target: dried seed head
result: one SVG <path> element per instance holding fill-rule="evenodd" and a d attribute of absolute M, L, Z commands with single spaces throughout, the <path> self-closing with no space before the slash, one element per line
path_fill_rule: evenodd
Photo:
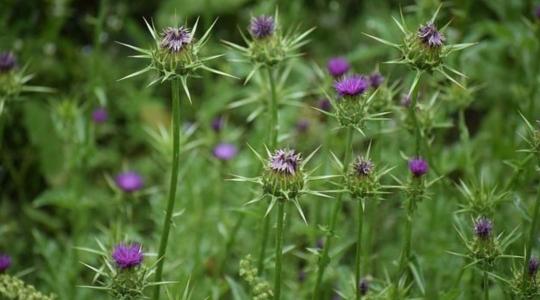
<path fill-rule="evenodd" d="M 178 27 L 168 27 L 163 30 L 160 44 L 161 48 L 167 51 L 171 54 L 175 54 L 179 53 L 183 50 L 192 42 L 192 38 L 191 34 L 189 30 L 183 26 Z"/>
<path fill-rule="evenodd" d="M 133 171 L 126 171 L 116 176 L 115 180 L 116 184 L 119 188 L 125 192 L 129 193 L 137 191 L 143 188 L 144 184 L 142 177 L 137 173 Z"/>
<path fill-rule="evenodd" d="M 445 39 L 443 35 L 439 32 L 434 24 L 429 22 L 425 25 L 420 27 L 417 33 L 417 36 L 422 43 L 424 45 L 430 48 L 438 48 L 442 47 Z"/>
<path fill-rule="evenodd" d="M 11 265 L 12 261 L 10 256 L 9 255 L 0 253 L 0 273 L 2 273 L 6 271 Z"/>
<path fill-rule="evenodd" d="M 269 161 L 269 167 L 273 172 L 285 175 L 295 175 L 300 167 L 301 160 L 301 154 L 289 149 L 281 149 L 274 152 L 274 154 L 270 156 Z"/>
<path fill-rule="evenodd" d="M 330 59 L 327 64 L 327 68 L 329 72 L 334 78 L 338 78 L 340 77 L 349 71 L 350 67 L 350 66 L 348 62 L 345 58 L 340 57 L 336 57 Z"/>
<path fill-rule="evenodd" d="M 113 258 L 118 268 L 123 269 L 130 269 L 138 266 L 143 262 L 143 257 L 142 246 L 136 243 L 134 244 L 120 244 L 116 246 L 112 254 L 112 258 Z"/>
<path fill-rule="evenodd" d="M 412 159 L 409 162 L 409 169 L 411 173 L 412 173 L 414 177 L 420 177 L 426 174 L 429 168 L 428 164 L 426 161 L 419 157 Z"/>
<path fill-rule="evenodd" d="M 6 73 L 10 71 L 15 68 L 16 64 L 16 58 L 13 53 L 9 52 L 1 52 L 0 55 L 0 74 L 2 73 Z"/>
<path fill-rule="evenodd" d="M 492 231 L 492 227 L 493 227 L 492 223 L 488 218 L 482 217 L 475 222 L 474 227 L 474 231 L 477 237 L 483 240 L 484 240 L 490 237 Z"/>
<path fill-rule="evenodd" d="M 369 84 L 365 77 L 360 75 L 351 75 L 353 76 L 346 77 L 338 81 L 334 84 L 334 88 L 339 95 L 343 97 L 352 97 L 360 95 L 365 92 L 369 85 Z"/>
<path fill-rule="evenodd" d="M 233 159 L 237 154 L 238 151 L 236 146 L 232 144 L 226 143 L 219 143 L 213 150 L 213 155 L 220 160 L 224 160 L 224 161 Z"/>
<path fill-rule="evenodd" d="M 253 17 L 250 22 L 249 31 L 252 36 L 256 39 L 262 39 L 270 36 L 274 34 L 275 28 L 275 22 L 273 17 L 269 16 L 263 16 Z"/>

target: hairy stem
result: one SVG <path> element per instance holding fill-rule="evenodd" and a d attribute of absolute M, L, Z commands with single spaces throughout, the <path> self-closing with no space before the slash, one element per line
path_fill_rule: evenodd
<path fill-rule="evenodd" d="M 319 263 L 316 281 L 312 298 L 314 300 L 318 300 L 320 296 L 320 292 L 322 280 L 325 270 L 329 262 L 329 250 L 331 246 L 332 237 L 335 229 L 340 210 L 341 210 L 343 193 L 339 193 L 337 197 L 333 211 L 331 217 L 329 228 L 329 233 L 327 237 L 323 247 L 323 251 L 319 259 Z M 346 145 L 344 154 L 343 165 L 343 173 L 345 174 L 348 166 L 352 149 L 353 128 L 348 126 L 347 130 Z"/>
<path fill-rule="evenodd" d="M 154 282 L 161 282 L 165 257 L 169 236 L 170 226 L 172 222 L 172 216 L 174 208 L 177 187 L 179 168 L 180 144 L 179 146 L 180 124 L 180 83 L 179 79 L 173 80 L 171 85 L 173 114 L 172 115 L 173 154 L 172 167 L 168 200 L 161 238 L 159 247 L 158 258 Z M 153 299 L 158 300 L 160 296 L 160 285 L 155 285 Z"/>

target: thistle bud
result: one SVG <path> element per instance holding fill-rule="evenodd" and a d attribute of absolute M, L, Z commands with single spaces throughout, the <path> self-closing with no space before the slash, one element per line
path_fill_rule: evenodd
<path fill-rule="evenodd" d="M 334 102 L 336 110 L 336 116 L 341 126 L 345 127 L 350 126 L 360 126 L 364 121 L 368 112 L 368 101 L 365 93 L 369 86 L 369 81 L 365 76 L 359 75 L 353 75 L 351 76 L 345 77 L 335 82 L 334 86 L 335 90 L 339 97 Z"/>
<path fill-rule="evenodd" d="M 253 38 L 258 39 L 262 39 L 267 38 L 273 35 L 275 30 L 275 22 L 273 17 L 269 16 L 263 16 L 253 17 L 250 22 L 249 31 Z"/>
<path fill-rule="evenodd" d="M 409 162 L 409 169 L 412 174 L 414 178 L 419 178 L 426 174 L 429 168 L 428 163 L 424 160 L 422 158 L 418 157 L 418 158 L 411 159 Z"/>
<path fill-rule="evenodd" d="M 304 176 L 301 169 L 302 158 L 300 153 L 298 153 L 294 150 L 286 149 L 281 149 L 276 151 L 269 157 L 263 180 L 263 188 L 265 192 L 281 199 L 286 195 L 290 198 L 296 197 L 304 185 Z"/>
<path fill-rule="evenodd" d="M 137 299 L 144 296 L 143 291 L 146 286 L 144 274 L 146 271 L 140 268 L 143 260 L 143 254 L 141 244 L 119 244 L 114 249 L 111 256 L 118 270 L 115 276 L 111 278 L 110 291 L 117 299 Z"/>
<path fill-rule="evenodd" d="M 217 159 L 225 161 L 233 159 L 236 155 L 238 151 L 235 145 L 227 143 L 220 143 L 214 148 L 213 153 L 214 157 L 218 158 Z"/>
<path fill-rule="evenodd" d="M 332 77 L 337 78 L 341 77 L 342 76 L 348 72 L 350 68 L 350 66 L 348 62 L 345 58 L 339 57 L 334 57 L 336 58 L 332 58 L 328 61 L 327 66 L 328 71 Z"/>
<path fill-rule="evenodd" d="M 346 182 L 348 190 L 350 191 L 354 198 L 358 198 L 363 197 L 367 195 L 375 193 L 379 187 L 377 180 L 377 177 L 374 171 L 374 165 L 372 161 L 364 157 L 358 156 L 351 164 L 346 178 Z"/>
<path fill-rule="evenodd" d="M 92 119 L 94 123 L 99 124 L 106 122 L 108 119 L 108 113 L 105 107 L 99 107 L 92 111 Z"/>
<path fill-rule="evenodd" d="M 130 193 L 135 192 L 143 188 L 144 184 L 143 178 L 136 172 L 132 171 L 128 171 L 120 173 L 116 176 L 115 181 L 118 188 L 127 193 Z"/>
<path fill-rule="evenodd" d="M 112 254 L 112 257 L 116 264 L 118 268 L 123 270 L 130 269 L 137 267 L 142 263 L 143 259 L 143 254 L 141 245 L 137 244 L 118 244 L 115 248 Z"/>

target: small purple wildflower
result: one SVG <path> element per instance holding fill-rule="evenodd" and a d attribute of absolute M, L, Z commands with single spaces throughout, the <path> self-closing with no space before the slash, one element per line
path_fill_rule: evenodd
<path fill-rule="evenodd" d="M 192 39 L 191 33 L 188 29 L 183 26 L 178 27 L 168 27 L 162 31 L 162 38 L 160 44 L 161 48 L 166 50 L 172 54 L 176 54 L 182 51 L 185 47 L 191 43 Z"/>
<path fill-rule="evenodd" d="M 358 157 L 353 164 L 353 168 L 356 175 L 360 177 L 366 176 L 370 174 L 372 172 L 374 165 L 371 161 L 362 157 Z"/>
<path fill-rule="evenodd" d="M 429 22 L 425 25 L 420 27 L 417 34 L 418 37 L 423 44 L 431 48 L 438 48 L 442 46 L 445 39 L 443 35 L 439 32 L 434 24 L 430 22 Z"/>
<path fill-rule="evenodd" d="M 275 29 L 275 23 L 274 18 L 270 16 L 266 16 L 262 15 L 263 16 L 253 17 L 250 22 L 249 31 L 252 36 L 257 39 L 262 39 L 270 36 L 274 33 Z"/>
<path fill-rule="evenodd" d="M 360 295 L 364 296 L 368 293 L 369 289 L 369 282 L 366 278 L 362 278 L 358 284 L 358 288 L 360 292 Z"/>
<path fill-rule="evenodd" d="M 535 277 L 540 267 L 540 261 L 535 257 L 531 257 L 528 263 L 528 275 L 531 277 Z"/>
<path fill-rule="evenodd" d="M 371 87 L 376 89 L 377 88 L 384 82 L 384 77 L 378 72 L 373 72 L 369 77 L 369 82 Z"/>
<path fill-rule="evenodd" d="M 105 107 L 99 107 L 95 109 L 94 109 L 92 113 L 92 120 L 97 124 L 106 122 L 108 119 L 108 113 Z"/>
<path fill-rule="evenodd" d="M 353 75 L 348 77 L 347 77 L 340 80 L 335 83 L 334 86 L 335 89 L 338 94 L 343 97 L 352 97 L 357 96 L 361 94 L 368 88 L 369 84 L 365 77 L 360 75 Z"/>
<path fill-rule="evenodd" d="M 409 162 L 409 169 L 411 173 L 412 173 L 414 177 L 420 177 L 426 174 L 429 168 L 428 164 L 426 161 L 419 157 L 412 159 Z"/>
<path fill-rule="evenodd" d="M 142 246 L 139 244 L 135 243 L 133 244 L 120 244 L 116 246 L 112 254 L 112 257 L 120 269 L 128 269 L 139 266 L 142 262 L 144 257 L 143 255 Z"/>
<path fill-rule="evenodd" d="M 230 160 L 236 156 L 237 152 L 237 148 L 235 145 L 227 143 L 219 143 L 213 150 L 213 155 L 217 158 L 221 160 Z"/>
<path fill-rule="evenodd" d="M 122 190 L 129 193 L 141 190 L 144 184 L 142 177 L 137 173 L 133 171 L 127 171 L 121 173 L 117 175 L 115 181 L 117 186 Z"/>
<path fill-rule="evenodd" d="M 223 128 L 224 124 L 224 120 L 222 116 L 218 116 L 214 118 L 211 123 L 211 126 L 214 131 L 214 132 L 219 133 Z"/>
<path fill-rule="evenodd" d="M 336 57 L 330 59 L 327 64 L 327 68 L 330 74 L 335 78 L 336 78 L 340 77 L 349 71 L 350 67 L 350 66 L 348 62 L 345 58 L 341 57 Z"/>
<path fill-rule="evenodd" d="M 491 234 L 493 225 L 491 221 L 488 218 L 482 217 L 475 222 L 474 227 L 474 231 L 477 237 L 483 240 L 487 239 Z"/>
<path fill-rule="evenodd" d="M 409 107 L 411 103 L 412 100 L 410 95 L 408 94 L 403 94 L 400 101 L 400 105 L 404 107 Z"/>
<path fill-rule="evenodd" d="M 2 273 L 6 271 L 11 265 L 12 261 L 10 256 L 2 253 L 0 253 L 0 273 Z"/>
<path fill-rule="evenodd" d="M 0 55 L 0 73 L 5 73 L 11 71 L 16 65 L 16 58 L 13 53 L 9 52 L 1 52 Z"/>
<path fill-rule="evenodd" d="M 301 154 L 297 153 L 293 150 L 285 149 L 285 150 L 281 149 L 275 151 L 273 155 L 270 156 L 269 161 L 269 168 L 273 171 L 281 174 L 290 175 L 295 175 L 298 170 L 300 166 L 301 160 Z"/>
<path fill-rule="evenodd" d="M 299 133 L 306 133 L 308 130 L 310 126 L 310 124 L 309 120 L 305 119 L 302 119 L 298 121 L 296 125 L 296 128 Z"/>

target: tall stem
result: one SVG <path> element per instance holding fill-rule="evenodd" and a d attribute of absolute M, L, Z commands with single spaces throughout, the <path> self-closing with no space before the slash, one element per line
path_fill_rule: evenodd
<path fill-rule="evenodd" d="M 412 196 L 408 201 L 405 229 L 405 239 L 402 250 L 400 260 L 398 276 L 396 284 L 399 280 L 399 276 L 400 278 L 406 270 L 408 265 L 411 253 L 412 230 L 413 220 L 413 212 L 415 204 L 416 199 Z"/>
<path fill-rule="evenodd" d="M 285 214 L 284 210 L 285 204 L 284 200 L 280 199 L 278 202 L 278 206 L 277 225 L 276 234 L 275 257 L 275 263 L 274 286 L 274 300 L 280 300 L 281 288 L 281 277 L 282 255 L 283 233 L 283 226 Z"/>
<path fill-rule="evenodd" d="M 355 281 L 356 287 L 356 299 L 360 300 L 362 296 L 361 293 L 360 287 L 361 269 L 362 243 L 362 237 L 364 218 L 364 209 L 362 199 L 358 199 L 357 208 L 358 219 L 357 230 L 356 254 L 356 283 Z"/>
<path fill-rule="evenodd" d="M 411 97 L 411 102 L 409 108 L 409 114 L 411 119 L 412 119 L 415 132 L 415 152 L 416 156 L 420 156 L 421 138 L 421 133 L 419 124 L 417 116 L 416 108 L 418 99 L 418 88 L 420 79 L 423 73 L 422 71 L 417 71 L 417 72 L 410 90 L 409 93 L 409 97 Z"/>
<path fill-rule="evenodd" d="M 323 276 L 326 268 L 329 262 L 329 250 L 331 246 L 332 237 L 336 226 L 338 216 L 341 209 L 342 203 L 342 198 L 344 193 L 339 193 L 336 200 L 331 217 L 329 229 L 329 233 L 323 247 L 323 251 L 320 257 L 319 262 L 318 271 L 314 291 L 312 297 L 313 300 L 318 300 L 320 296 L 320 290 Z M 343 173 L 345 174 L 348 167 L 351 151 L 352 153 L 352 148 L 353 128 L 348 126 L 347 131 L 346 146 L 344 154 L 343 165 Z"/>
<path fill-rule="evenodd" d="M 526 287 L 528 272 L 528 263 L 531 257 L 531 253 L 535 243 L 536 229 L 538 220 L 538 216 L 540 209 L 540 189 L 537 193 L 537 198 L 535 203 L 533 212 L 532 221 L 529 233 L 529 237 L 526 245 L 525 246 L 525 256 L 523 264 L 523 270 L 522 274 L 523 278 L 522 283 L 523 284 L 522 288 Z"/>
<path fill-rule="evenodd" d="M 177 187 L 179 168 L 180 147 L 179 143 L 180 127 L 180 83 L 179 79 L 174 79 L 171 85 L 173 114 L 172 115 L 173 154 L 172 167 L 168 200 L 161 238 L 159 247 L 157 267 L 154 281 L 157 283 L 161 282 L 166 250 L 168 242 L 170 227 L 172 220 L 172 215 L 174 208 Z M 160 296 L 160 285 L 155 285 L 153 299 L 158 300 Z"/>
<path fill-rule="evenodd" d="M 489 300 L 489 283 L 488 272 L 484 270 L 483 273 L 483 286 L 484 296 L 484 300 Z"/>
<path fill-rule="evenodd" d="M 272 69 L 268 66 L 267 72 L 271 95 L 269 103 L 270 115 L 270 132 L 269 137 L 267 142 L 269 149 L 274 150 L 277 145 L 278 131 L 278 107 L 277 102 L 275 81 L 273 76 Z M 258 263 L 258 272 L 263 274 L 264 268 L 264 263 L 266 251 L 268 241 L 270 222 L 270 218 L 266 217 L 264 219 L 262 234 L 261 237 L 261 245 Z"/>

